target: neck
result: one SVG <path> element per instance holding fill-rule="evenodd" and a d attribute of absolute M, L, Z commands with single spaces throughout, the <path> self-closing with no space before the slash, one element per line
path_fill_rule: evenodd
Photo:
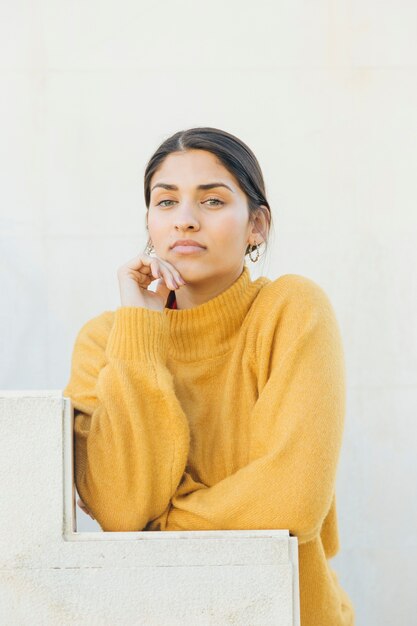
<path fill-rule="evenodd" d="M 190 283 L 181 287 L 180 289 L 175 291 L 175 297 L 177 308 L 181 310 L 194 308 L 214 298 L 229 288 L 241 275 L 243 270 L 244 264 L 242 263 L 238 268 L 230 274 L 210 277 L 206 280 L 199 281 L 194 285 Z"/>
<path fill-rule="evenodd" d="M 271 280 L 266 277 L 260 277 L 252 282 L 248 267 L 244 265 L 243 270 L 236 280 L 224 290 L 208 300 L 191 308 L 179 309 L 164 308 L 163 312 L 167 317 L 170 328 L 170 340 L 168 352 L 170 358 L 181 361 L 196 361 L 221 355 L 230 351 L 246 317 L 261 288 Z"/>

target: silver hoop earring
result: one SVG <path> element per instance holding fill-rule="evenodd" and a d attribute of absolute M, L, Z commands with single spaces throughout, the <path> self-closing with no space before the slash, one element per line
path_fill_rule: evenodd
<path fill-rule="evenodd" d="M 259 253 L 259 244 L 256 244 L 256 246 L 252 246 L 252 247 L 248 254 L 249 257 L 252 262 L 256 262 L 259 258 L 260 254 Z M 253 249 L 257 249 L 256 250 L 257 255 L 255 259 L 252 258 L 251 254 L 253 251 Z"/>
<path fill-rule="evenodd" d="M 146 247 L 144 252 L 149 255 L 154 251 L 154 247 L 151 241 L 149 240 Z"/>

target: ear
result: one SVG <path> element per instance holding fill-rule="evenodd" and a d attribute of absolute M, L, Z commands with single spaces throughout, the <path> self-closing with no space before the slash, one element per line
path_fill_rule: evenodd
<path fill-rule="evenodd" d="M 269 229 L 270 223 L 270 217 L 268 208 L 264 205 L 260 205 L 255 215 L 251 220 L 252 226 L 251 234 L 261 235 L 262 239 L 259 243 L 266 241 Z"/>

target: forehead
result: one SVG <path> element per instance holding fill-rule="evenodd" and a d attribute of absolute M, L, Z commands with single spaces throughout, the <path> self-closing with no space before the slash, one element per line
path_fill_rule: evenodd
<path fill-rule="evenodd" d="M 194 186 L 215 181 L 228 184 L 233 190 L 237 190 L 238 184 L 234 176 L 228 170 L 218 159 L 216 155 L 204 150 L 190 150 L 183 152 L 177 152 L 169 154 L 154 173 L 149 184 L 151 189 L 156 184 L 161 182 L 176 185 L 180 187 Z"/>

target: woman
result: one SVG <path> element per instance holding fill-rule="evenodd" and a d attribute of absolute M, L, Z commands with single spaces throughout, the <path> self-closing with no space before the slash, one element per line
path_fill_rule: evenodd
<path fill-rule="evenodd" d="M 203 127 L 178 132 L 161 144 L 150 160 L 145 171 L 146 222 L 150 237 L 146 250 L 118 269 L 121 305 L 116 311 L 107 311 L 85 323 L 78 334 L 73 352 L 71 377 L 63 395 L 71 397 L 75 410 L 75 473 L 80 505 L 96 519 L 104 531 L 251 529 L 287 529 L 298 538 L 301 620 L 303 626 L 353 626 L 354 607 L 326 561 L 340 550 L 334 489 L 344 424 L 345 400 L 345 374 L 342 341 L 333 308 L 323 289 L 309 278 L 290 273 L 273 280 L 263 276 L 252 282 L 244 256 L 257 260 L 261 243 L 266 245 L 272 220 L 260 166 L 250 149 L 238 138 L 220 129 Z M 157 279 L 155 292 L 147 288 Z"/>

